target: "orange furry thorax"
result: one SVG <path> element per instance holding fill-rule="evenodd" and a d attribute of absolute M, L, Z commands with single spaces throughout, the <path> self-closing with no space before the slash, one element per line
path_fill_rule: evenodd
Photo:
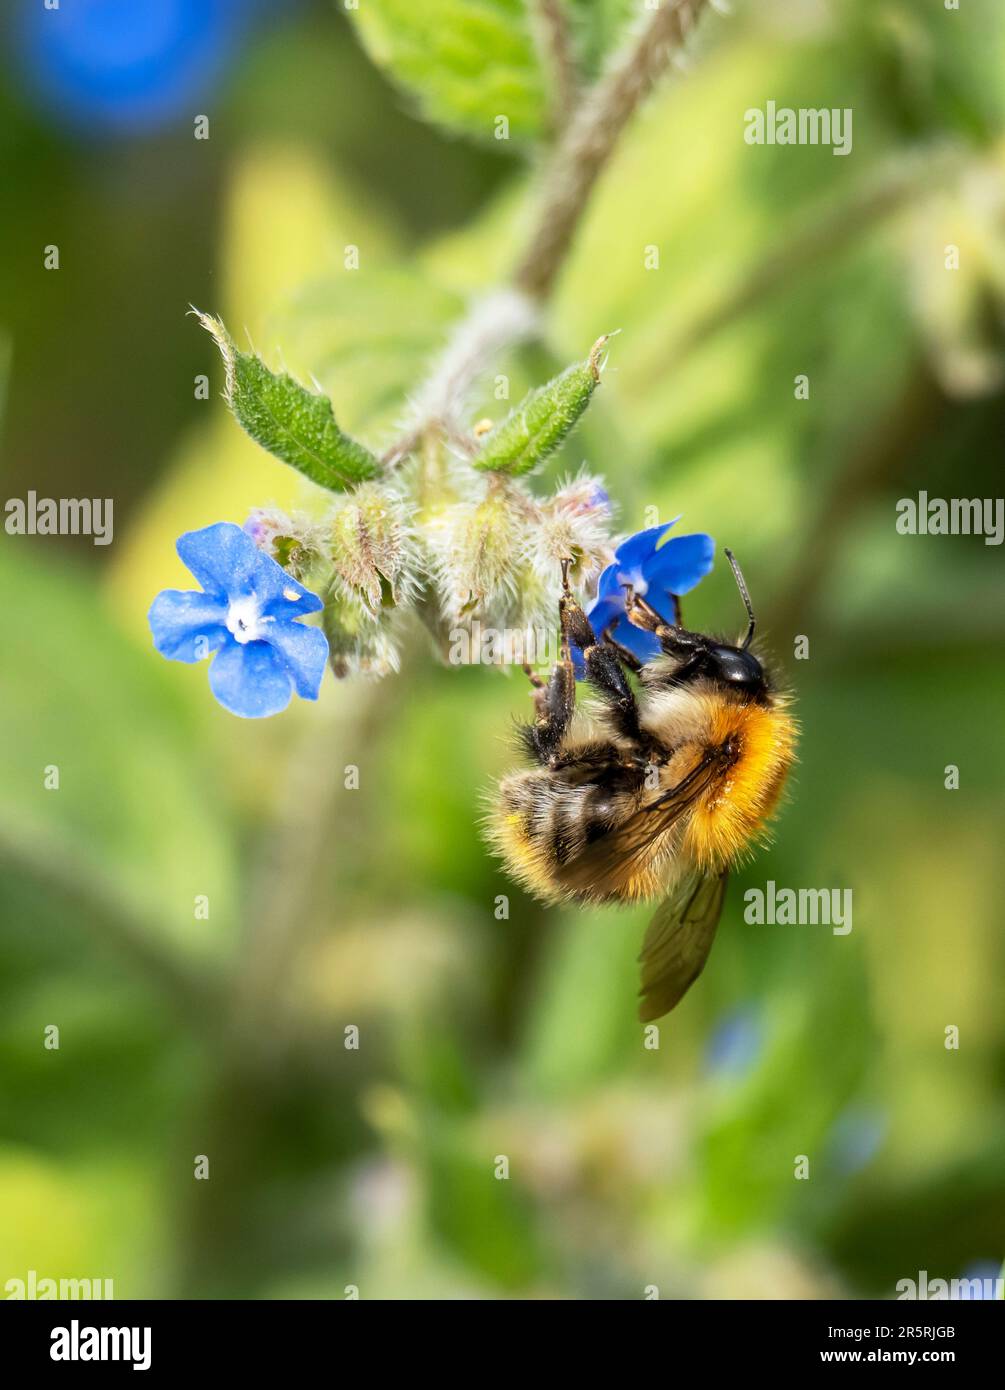
<path fill-rule="evenodd" d="M 682 849 L 698 865 L 712 872 L 726 868 L 766 832 L 768 822 L 779 801 L 787 774 L 795 758 L 796 724 L 787 711 L 787 699 L 775 695 L 769 703 L 739 702 L 716 690 L 704 694 L 706 720 L 699 751 L 735 742 L 737 750 L 735 758 L 710 790 L 696 802 L 684 832 Z"/>

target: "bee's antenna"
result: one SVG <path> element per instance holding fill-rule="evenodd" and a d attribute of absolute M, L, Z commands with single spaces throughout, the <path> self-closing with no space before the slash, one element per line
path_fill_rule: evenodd
<path fill-rule="evenodd" d="M 740 594 L 746 609 L 749 621 L 748 629 L 742 645 L 742 650 L 746 650 L 749 646 L 755 631 L 756 621 L 747 587 L 743 575 L 731 550 L 725 547 L 724 552 L 732 569 Z"/>

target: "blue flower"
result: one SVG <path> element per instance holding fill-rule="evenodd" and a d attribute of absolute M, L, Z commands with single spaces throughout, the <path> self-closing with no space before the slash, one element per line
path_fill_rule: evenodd
<path fill-rule="evenodd" d="M 718 1023 L 707 1044 L 705 1056 L 706 1064 L 711 1071 L 739 1078 L 755 1066 L 764 1050 L 764 1026 L 759 1012 L 752 1007 L 744 1006 L 725 1014 Z"/>
<path fill-rule="evenodd" d="M 839 1171 L 847 1173 L 856 1173 L 868 1165 L 882 1146 L 889 1127 L 888 1115 L 878 1107 L 852 1104 L 840 1113 L 834 1122 L 826 1139 L 827 1156 Z"/>
<path fill-rule="evenodd" d="M 636 533 L 621 544 L 615 551 L 615 560 L 600 576 L 597 596 L 587 613 L 598 640 L 609 627 L 612 637 L 645 663 L 660 653 L 660 644 L 654 636 L 631 623 L 625 612 L 625 586 L 629 586 L 669 621 L 673 620 L 671 596 L 680 596 L 692 590 L 713 567 L 714 541 L 704 533 L 674 537 L 657 549 L 658 543 L 679 518 L 665 524 Z"/>
<path fill-rule="evenodd" d="M 188 114 L 189 123 L 204 108 L 196 103 L 218 90 L 222 74 L 236 57 L 246 30 L 264 8 L 263 0 L 90 0 L 86 3 L 65 3 L 59 11 L 45 9 L 41 3 L 21 7 L 19 66 L 32 87 L 64 119 L 77 126 L 109 132 L 144 133 Z"/>
<path fill-rule="evenodd" d="M 253 718 L 277 714 L 289 704 L 293 688 L 303 698 L 316 700 L 329 651 L 324 632 L 296 621 L 303 615 L 321 610 L 324 604 L 261 551 L 238 525 L 222 521 L 204 529 L 183 534 L 176 543 L 179 556 L 201 585 L 202 591 L 163 590 L 152 603 L 148 617 L 156 649 L 169 659 L 192 663 L 216 653 L 209 672 L 210 687 L 217 700 L 235 715 Z"/>

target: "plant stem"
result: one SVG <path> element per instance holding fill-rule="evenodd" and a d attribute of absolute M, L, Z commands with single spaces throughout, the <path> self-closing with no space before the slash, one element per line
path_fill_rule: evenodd
<path fill-rule="evenodd" d="M 477 299 L 465 317 L 456 324 L 446 345 L 413 398 L 411 423 L 406 431 L 383 456 L 384 465 L 391 468 L 419 445 L 425 435 L 435 428 L 448 439 L 463 430 L 462 407 L 474 383 L 501 353 L 533 336 L 538 326 L 538 312 L 534 303 L 517 289 L 503 288 Z"/>
<path fill-rule="evenodd" d="M 544 172 L 544 193 L 533 232 L 513 274 L 515 285 L 537 301 L 545 301 L 549 297 L 597 178 L 609 159 L 624 128 L 680 48 L 707 0 L 665 0 L 579 107 Z"/>
<path fill-rule="evenodd" d="M 416 391 L 409 428 L 383 453 L 383 465 L 392 470 L 434 430 L 463 452 L 470 452 L 461 416 L 464 400 L 476 380 L 501 353 L 531 338 L 539 326 L 539 310 L 548 300 L 598 176 L 612 154 L 623 129 L 682 44 L 707 0 L 665 0 L 579 107 L 548 162 L 544 178 L 545 193 L 530 237 L 509 286 L 479 299 L 457 325 L 423 385 Z M 548 0 L 541 0 L 541 10 L 555 8 L 564 28 L 566 16 Z"/>
<path fill-rule="evenodd" d="M 565 129 L 575 109 L 579 91 L 579 74 L 571 39 L 567 11 L 563 0 L 532 0 L 537 22 L 536 26 L 544 59 L 550 73 L 553 88 L 551 117 L 554 131 L 558 134 Z"/>

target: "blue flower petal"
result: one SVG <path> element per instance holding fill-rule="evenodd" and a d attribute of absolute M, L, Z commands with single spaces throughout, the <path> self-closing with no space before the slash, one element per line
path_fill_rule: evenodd
<path fill-rule="evenodd" d="M 175 544 L 179 556 L 206 592 L 223 597 L 233 597 L 252 592 L 260 561 L 265 558 L 242 528 L 231 522 L 219 522 L 202 529 L 184 533 Z"/>
<path fill-rule="evenodd" d="M 291 677 L 279 652 L 265 641 L 254 641 L 243 645 L 233 641 L 222 648 L 215 657 L 209 671 L 210 687 L 218 702 L 231 712 L 242 717 L 255 718 L 271 716 L 286 708 L 292 696 Z"/>
<path fill-rule="evenodd" d="M 276 622 L 267 628 L 266 640 L 282 658 L 299 696 L 306 699 L 317 699 L 322 678 L 328 658 L 328 642 L 323 632 L 318 627 L 310 627 L 294 622 Z"/>
<path fill-rule="evenodd" d="M 714 545 L 712 538 L 704 534 L 674 537 L 658 548 L 659 542 L 680 517 L 667 523 L 638 533 L 628 538 L 616 548 L 614 563 L 603 570 L 598 583 L 597 596 L 587 615 L 599 640 L 609 628 L 611 637 L 645 664 L 661 653 L 661 645 L 653 635 L 631 623 L 625 612 L 625 586 L 630 585 L 669 623 L 673 621 L 672 597 L 690 592 L 713 567 Z M 573 650 L 577 679 L 584 675 L 581 653 Z"/>
<path fill-rule="evenodd" d="M 588 617 L 596 637 L 598 641 L 602 639 L 605 629 L 625 613 L 624 594 L 620 593 L 607 597 L 599 596 L 587 612 Z"/>
<path fill-rule="evenodd" d="M 643 576 L 647 563 L 655 550 L 659 541 L 665 534 L 681 518 L 677 517 L 665 524 L 636 533 L 616 548 L 616 569 L 619 576 L 619 583 L 629 583 L 636 582 Z"/>
<path fill-rule="evenodd" d="M 658 589 L 667 594 L 682 595 L 694 588 L 712 569 L 715 547 L 713 539 L 708 534 L 699 533 L 671 539 L 656 552 L 645 567 L 645 576 L 649 585 L 649 590 Z"/>
<path fill-rule="evenodd" d="M 169 125 L 181 115 L 205 109 L 204 96 L 219 88 L 222 73 L 235 56 L 241 36 L 262 6 L 262 0 L 90 0 L 85 4 L 64 4 L 57 25 L 41 4 L 18 6 L 24 17 L 10 40 L 20 39 L 17 62 L 43 102 L 69 124 L 104 133 L 141 134 Z"/>
<path fill-rule="evenodd" d="M 170 658 L 192 663 L 215 651 L 209 682 L 218 701 L 234 713 L 246 717 L 266 717 L 287 707 L 294 686 L 302 697 L 316 700 L 327 658 L 328 642 L 320 629 L 302 627 L 298 619 L 323 607 L 322 600 L 285 572 L 272 558 L 260 551 L 243 529 L 227 521 L 184 534 L 177 542 L 178 552 L 205 592 L 163 591 L 155 600 L 148 615 L 157 651 Z M 251 642 L 236 642 L 232 630 L 255 637 Z"/>
<path fill-rule="evenodd" d="M 205 593 L 164 590 L 153 600 L 148 616 L 156 651 L 169 659 L 192 663 L 202 660 L 228 640 L 229 636 L 226 626 L 227 606 L 224 600 Z"/>
<path fill-rule="evenodd" d="M 643 663 L 649 662 L 661 653 L 661 647 L 657 638 L 651 633 L 631 623 L 626 616 L 622 616 L 618 623 L 612 630 L 611 635 L 615 641 L 630 651 Z"/>
<path fill-rule="evenodd" d="M 618 565 L 615 561 L 602 572 L 598 582 L 597 595 L 597 601 L 621 594 L 621 587 L 618 576 Z"/>
<path fill-rule="evenodd" d="M 322 600 L 289 575 L 276 561 L 259 549 L 244 529 L 231 522 L 220 522 L 197 531 L 185 533 L 177 542 L 177 550 L 183 561 L 206 591 L 233 599 L 255 593 L 264 614 L 279 619 L 290 619 L 323 609 Z"/>
<path fill-rule="evenodd" d="M 620 594 L 606 598 L 598 597 L 586 613 L 598 642 L 602 639 L 606 627 L 616 621 L 619 615 L 624 613 L 624 597 Z M 571 643 L 570 651 L 576 680 L 585 679 L 586 669 L 581 648 Z"/>
<path fill-rule="evenodd" d="M 254 587 L 262 602 L 263 613 L 280 621 L 289 621 L 313 612 L 321 611 L 324 605 L 321 599 L 293 578 L 268 556 L 260 555 L 264 565 L 255 571 Z"/>

